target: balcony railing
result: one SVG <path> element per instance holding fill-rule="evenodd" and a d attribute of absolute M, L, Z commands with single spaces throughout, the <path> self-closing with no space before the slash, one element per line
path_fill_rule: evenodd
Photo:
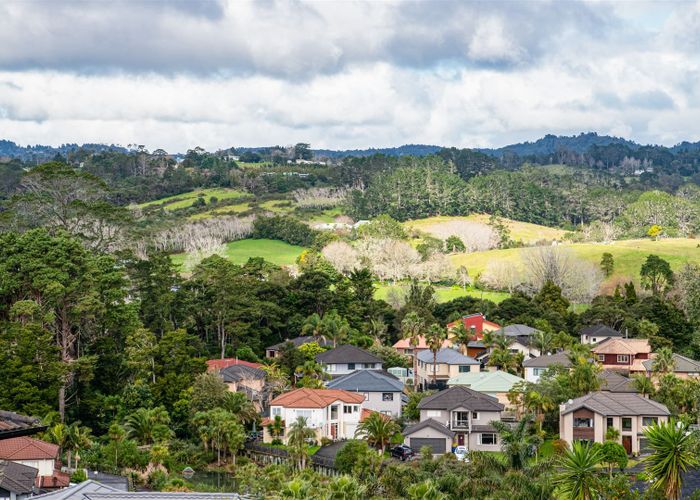
<path fill-rule="evenodd" d="M 469 427 L 469 421 L 467 420 L 453 420 L 452 422 L 452 426 L 453 430 L 454 428 L 465 429 Z"/>

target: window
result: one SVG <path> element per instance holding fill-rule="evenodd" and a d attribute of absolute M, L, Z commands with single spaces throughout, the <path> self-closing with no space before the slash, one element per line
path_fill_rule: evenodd
<path fill-rule="evenodd" d="M 280 407 L 272 407 L 271 410 L 271 416 L 273 417 L 282 415 L 282 408 Z"/>
<path fill-rule="evenodd" d="M 353 409 L 352 405 L 344 405 L 343 409 L 343 413 L 346 414 L 351 414 Z"/>
<path fill-rule="evenodd" d="M 324 366 L 325 371 L 330 372 L 335 372 L 336 370 L 336 365 L 334 364 L 329 364 Z"/>
<path fill-rule="evenodd" d="M 603 354 L 598 354 L 597 356 L 597 360 L 600 362 L 604 362 L 605 360 L 605 355 Z"/>
<path fill-rule="evenodd" d="M 629 361 L 629 355 L 617 355 L 617 362 L 620 363 L 628 363 Z"/>
<path fill-rule="evenodd" d="M 347 365 L 349 370 L 355 370 L 355 363 L 348 363 L 348 365 Z"/>
<path fill-rule="evenodd" d="M 649 426 L 654 425 L 658 423 L 658 418 L 656 417 L 643 417 L 642 421 L 642 425 L 645 426 Z"/>
<path fill-rule="evenodd" d="M 392 393 L 382 393 L 382 401 L 393 401 L 394 399 L 394 394 Z"/>
<path fill-rule="evenodd" d="M 470 368 L 472 368 L 468 365 L 460 365 L 459 368 L 459 373 L 466 373 L 470 372 Z"/>
<path fill-rule="evenodd" d="M 479 413 L 477 412 L 472 412 L 472 420 L 479 420 Z"/>
<path fill-rule="evenodd" d="M 427 417 L 431 418 L 434 417 L 440 417 L 441 415 L 441 411 L 439 410 L 428 410 L 427 413 Z"/>
<path fill-rule="evenodd" d="M 359 407 L 360 409 L 359 405 L 353 405 L 353 413 L 358 413 L 359 411 Z"/>
<path fill-rule="evenodd" d="M 613 427 L 613 418 L 611 417 L 607 417 L 606 422 L 606 427 L 608 428 Z"/>
<path fill-rule="evenodd" d="M 623 417 L 622 420 L 622 430 L 627 430 L 627 431 L 632 429 L 632 418 L 628 417 Z"/>
<path fill-rule="evenodd" d="M 312 410 L 296 410 L 296 413 L 297 417 L 302 417 L 308 420 L 311 419 L 312 415 Z"/>
<path fill-rule="evenodd" d="M 543 374 L 546 370 L 546 368 L 533 368 L 533 375 L 535 376 L 539 376 Z"/>
<path fill-rule="evenodd" d="M 364 393 L 364 400 L 367 401 L 369 400 L 369 393 Z"/>
<path fill-rule="evenodd" d="M 496 435 L 497 434 L 491 433 L 482 433 L 480 434 L 479 435 L 479 443 L 482 445 L 493 445 L 497 444 Z"/>
<path fill-rule="evenodd" d="M 381 411 L 380 413 L 387 416 L 392 416 L 392 412 L 390 411 Z"/>
<path fill-rule="evenodd" d="M 595 343 L 597 342 L 597 338 L 593 337 L 595 338 L 592 338 L 592 342 Z"/>
<path fill-rule="evenodd" d="M 364 366 L 365 369 L 373 369 L 375 368 L 375 364 L 373 363 L 365 363 Z"/>
<path fill-rule="evenodd" d="M 339 409 L 338 405 L 334 405 L 330 407 L 330 419 L 333 420 L 337 420 L 338 418 Z"/>
<path fill-rule="evenodd" d="M 573 423 L 574 428 L 592 428 L 593 426 L 593 419 L 591 418 L 576 418 L 575 416 Z"/>

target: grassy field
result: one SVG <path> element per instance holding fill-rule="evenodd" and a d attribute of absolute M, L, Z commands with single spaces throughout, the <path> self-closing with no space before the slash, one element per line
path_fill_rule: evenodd
<path fill-rule="evenodd" d="M 279 214 L 284 214 L 292 212 L 295 208 L 294 203 L 287 200 L 269 200 L 257 205 L 262 209 Z"/>
<path fill-rule="evenodd" d="M 155 200 L 138 205 L 141 209 L 157 206 L 165 208 L 167 210 L 175 210 L 190 207 L 198 197 L 203 196 L 207 204 L 212 196 L 216 197 L 220 201 L 230 199 L 240 198 L 249 195 L 245 191 L 223 188 L 211 188 L 209 189 L 201 189 Z"/>
<path fill-rule="evenodd" d="M 250 257 L 261 257 L 268 261 L 277 265 L 290 265 L 295 263 L 298 256 L 305 250 L 303 247 L 291 245 L 282 241 L 265 239 L 246 239 L 233 242 L 227 244 L 223 257 L 224 257 L 236 264 L 244 264 Z M 171 256 L 173 261 L 178 267 L 182 268 L 185 262 L 186 254 L 179 254 Z"/>
<path fill-rule="evenodd" d="M 506 219 L 501 219 L 510 230 L 511 238 L 517 241 L 522 241 L 527 244 L 542 240 L 558 240 L 562 238 L 566 231 L 559 229 Z M 482 223 L 487 224 L 489 220 L 489 215 L 485 214 L 472 214 L 464 217 L 440 216 L 408 221 L 403 224 L 408 228 L 413 228 L 430 234 L 438 228 L 440 224 L 458 222 Z"/>
<path fill-rule="evenodd" d="M 618 241 L 611 244 L 579 243 L 566 244 L 561 247 L 572 251 L 575 256 L 598 265 L 604 252 L 608 252 L 613 255 L 615 266 L 614 272 L 608 282 L 614 282 L 620 279 L 633 280 L 638 283 L 640 267 L 649 254 L 654 254 L 668 261 L 674 270 L 678 270 L 688 261 L 700 262 L 700 239 L 683 239 L 679 238 L 653 241 L 647 239 Z M 455 255 L 451 257 L 453 264 L 457 266 L 465 265 L 472 277 L 485 270 L 489 262 L 496 260 L 506 261 L 513 265 L 518 265 L 520 261 L 520 253 L 523 249 L 503 249 Z"/>
<path fill-rule="evenodd" d="M 477 290 L 469 288 L 466 290 L 460 287 L 435 287 L 435 294 L 438 302 L 446 302 L 459 297 L 470 296 L 492 301 L 498 303 L 510 296 L 508 293 Z M 379 284 L 375 292 L 375 298 L 383 300 L 387 300 L 390 289 L 403 290 L 409 288 L 404 285 L 389 285 Z"/>
<path fill-rule="evenodd" d="M 236 215 L 251 209 L 251 202 L 244 202 L 242 203 L 222 206 L 202 213 L 195 214 L 187 218 L 190 220 L 201 220 L 223 215 Z"/>

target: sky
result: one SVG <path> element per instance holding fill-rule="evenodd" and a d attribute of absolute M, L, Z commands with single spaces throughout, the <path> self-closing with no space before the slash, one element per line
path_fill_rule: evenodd
<path fill-rule="evenodd" d="M 212 150 L 234 146 L 285 145 L 308 141 L 315 148 L 339 149 L 396 146 L 409 143 L 465 147 L 494 147 L 537 138 L 549 133 L 570 135 L 590 131 L 621 136 L 645 143 L 672 145 L 683 140 L 700 141 L 700 2 L 588 1 L 424 1 L 187 0 L 1 0 L 0 5 L 0 138 L 23 144 L 99 143 L 140 144 L 179 153 L 196 146 Z"/>

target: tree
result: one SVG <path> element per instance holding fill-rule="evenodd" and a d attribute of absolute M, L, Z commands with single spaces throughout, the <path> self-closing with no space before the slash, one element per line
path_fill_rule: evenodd
<path fill-rule="evenodd" d="M 608 252 L 604 252 L 602 256 L 600 264 L 601 269 L 606 277 L 610 277 L 614 270 L 614 259 L 612 254 Z"/>
<path fill-rule="evenodd" d="M 423 335 L 425 328 L 425 323 L 421 317 L 416 312 L 412 311 L 405 316 L 401 323 L 401 328 L 402 338 L 408 340 L 410 346 L 412 347 L 413 369 L 414 378 L 413 383 L 413 388 L 414 392 L 417 391 L 418 384 L 417 379 L 417 348 Z"/>
<path fill-rule="evenodd" d="M 499 438 L 501 443 L 501 449 L 508 458 L 511 468 L 520 470 L 524 468 L 531 449 L 538 447 L 541 443 L 541 439 L 534 433 L 531 425 L 532 419 L 532 415 L 525 415 L 522 419 L 513 426 L 500 421 L 492 421 L 491 424 L 499 434 Z"/>
<path fill-rule="evenodd" d="M 654 384 L 651 379 L 646 376 L 642 374 L 636 374 L 631 377 L 633 386 L 637 392 L 644 396 L 653 396 L 655 392 L 655 388 Z"/>
<path fill-rule="evenodd" d="M 443 343 L 447 336 L 445 330 L 441 325 L 433 324 L 428 329 L 425 336 L 426 344 L 428 348 L 433 354 L 433 383 L 437 385 L 437 353 L 442 347 Z"/>
<path fill-rule="evenodd" d="M 558 462 L 560 470 L 554 481 L 558 486 L 558 491 L 573 500 L 593 500 L 598 497 L 599 482 L 596 471 L 597 465 L 602 461 L 602 454 L 599 447 L 590 446 L 575 440 Z"/>
<path fill-rule="evenodd" d="M 450 235 L 445 241 L 445 245 L 449 253 L 460 253 L 465 252 L 465 247 L 464 243 L 460 237 L 455 235 Z"/>
<path fill-rule="evenodd" d="M 277 415 L 273 419 L 268 426 L 268 430 L 273 438 L 273 440 L 279 438 L 283 434 L 284 430 L 284 425 L 281 416 Z"/>
<path fill-rule="evenodd" d="M 658 350 L 653 360 L 652 365 L 652 369 L 654 372 L 663 374 L 667 373 L 671 373 L 674 371 L 675 363 L 672 350 L 667 347 Z"/>
<path fill-rule="evenodd" d="M 683 474 L 690 468 L 698 466 L 698 460 L 694 452 L 692 435 L 688 430 L 687 424 L 679 421 L 670 420 L 670 421 L 650 426 L 644 429 L 644 434 L 647 439 L 648 445 L 652 452 L 649 456 L 644 458 L 645 470 L 653 482 L 652 489 L 663 493 L 665 497 L 671 500 L 678 500 L 681 495 L 683 479 Z"/>
<path fill-rule="evenodd" d="M 640 274 L 642 286 L 647 290 L 651 290 L 654 296 L 664 295 L 668 289 L 673 286 L 675 279 L 669 263 L 665 260 L 655 255 L 649 255 L 640 270 Z"/>
<path fill-rule="evenodd" d="M 371 412 L 364 420 L 358 424 L 355 436 L 364 437 L 369 445 L 379 449 L 382 454 L 387 444 L 389 443 L 392 437 L 400 431 L 400 427 L 394 420 L 389 417 L 377 412 Z"/>
<path fill-rule="evenodd" d="M 169 440 L 173 432 L 170 430 L 170 417 L 164 407 L 159 407 L 150 409 L 144 408 L 139 409 L 125 418 L 124 425 L 128 438 L 133 439 L 144 445 L 148 445 Z"/>
<path fill-rule="evenodd" d="M 156 382 L 155 375 L 155 354 L 157 346 L 157 341 L 155 335 L 150 331 L 144 328 L 139 328 L 127 336 L 125 349 L 126 359 L 126 363 L 132 373 L 134 381 L 145 381 Z"/>
<path fill-rule="evenodd" d="M 647 234 L 652 240 L 658 240 L 659 236 L 663 233 L 663 229 L 661 226 L 654 224 L 648 229 Z"/>
<path fill-rule="evenodd" d="M 624 469 L 627 465 L 628 461 L 627 452 L 623 446 L 616 442 L 608 440 L 600 446 L 601 454 L 601 462 L 607 465 L 609 474 L 609 478 L 612 478 L 612 471 L 614 466 L 617 465 L 620 469 Z"/>
<path fill-rule="evenodd" d="M 306 464 L 306 460 L 308 456 L 308 446 L 307 441 L 315 438 L 316 435 L 315 430 L 307 426 L 307 419 L 303 417 L 298 417 L 289 427 L 287 438 L 287 443 L 291 453 L 290 454 L 296 459 L 300 469 L 304 469 Z"/>
<path fill-rule="evenodd" d="M 421 392 L 413 391 L 408 394 L 408 400 L 404 409 L 403 414 L 407 420 L 412 421 L 416 421 L 420 419 L 420 411 L 418 407 L 422 399 L 433 394 L 433 391 L 425 391 Z"/>

